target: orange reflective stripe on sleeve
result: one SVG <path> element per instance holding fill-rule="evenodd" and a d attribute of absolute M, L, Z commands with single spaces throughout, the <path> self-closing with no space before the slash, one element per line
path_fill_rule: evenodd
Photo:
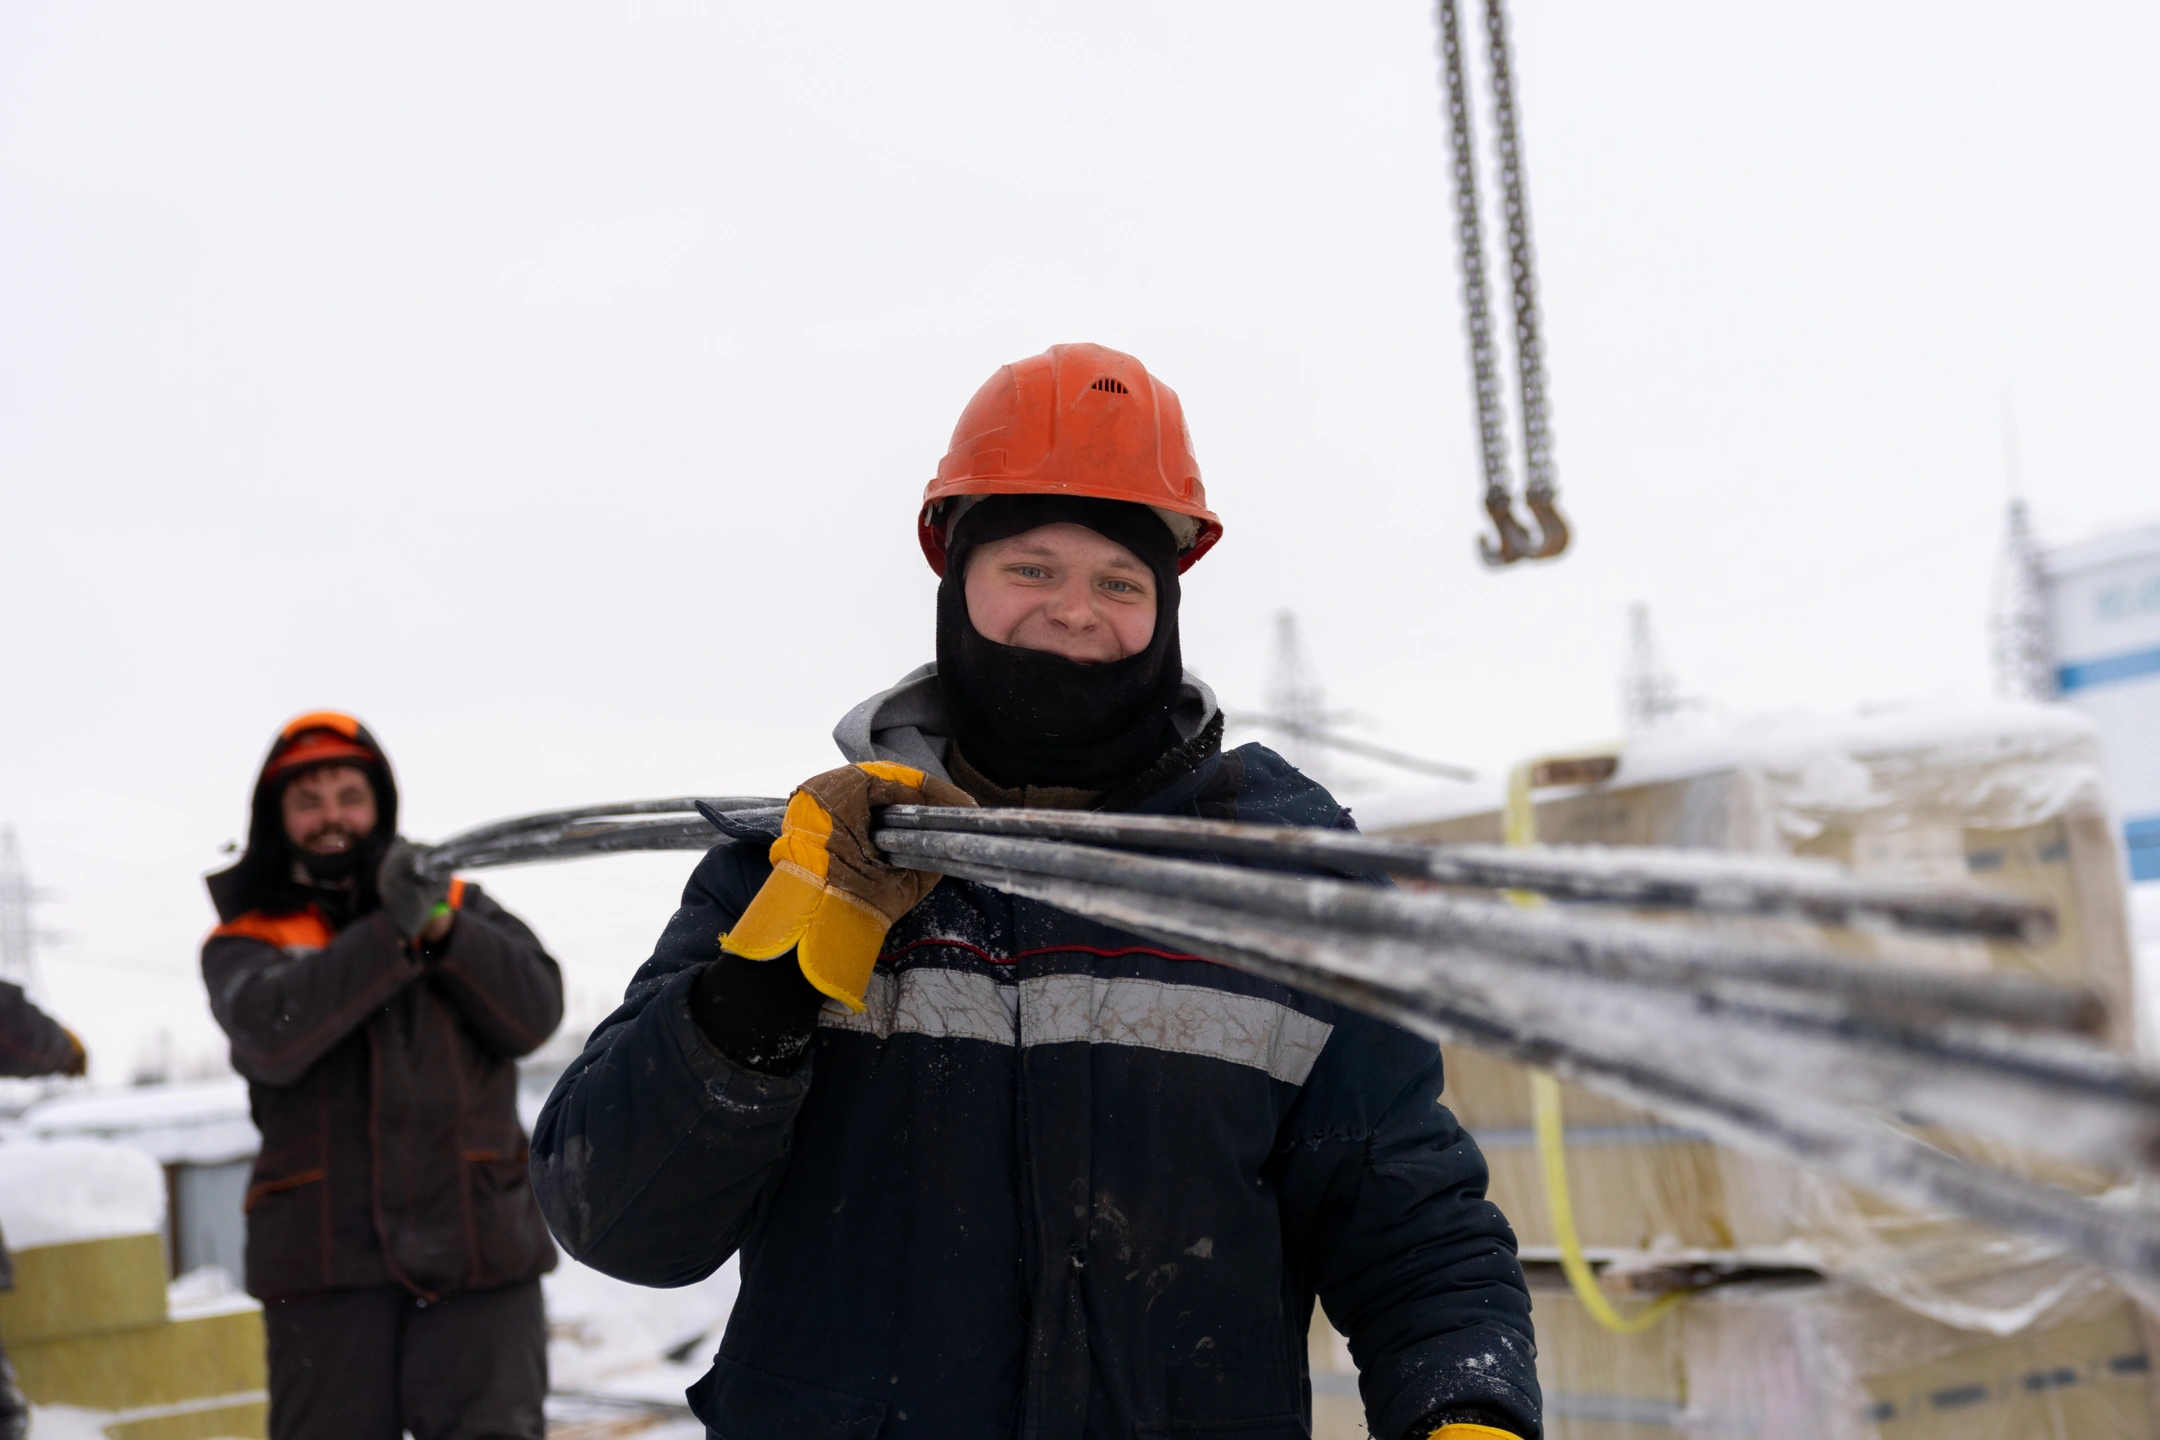
<path fill-rule="evenodd" d="M 453 878 L 450 882 L 447 893 L 446 902 L 453 911 L 461 908 L 466 889 L 466 882 L 461 878 Z"/>
<path fill-rule="evenodd" d="M 255 939 L 283 948 L 321 948 L 329 945 L 334 933 L 320 912 L 312 906 L 301 912 L 285 915 L 269 915 L 252 911 L 219 925 L 212 933 L 212 938 L 233 937 Z"/>

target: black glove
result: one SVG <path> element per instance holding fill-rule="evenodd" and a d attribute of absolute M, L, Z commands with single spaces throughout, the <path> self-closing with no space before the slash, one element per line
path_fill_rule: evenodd
<path fill-rule="evenodd" d="M 429 880 L 419 874 L 416 863 L 424 851 L 401 837 L 393 841 L 378 868 L 376 879 L 376 891 L 382 906 L 396 928 L 408 939 L 417 938 L 433 916 L 437 906 L 448 901 L 449 879 Z"/>
<path fill-rule="evenodd" d="M 826 997 L 809 983 L 797 965 L 756 962 L 723 952 L 692 985 L 689 1002 L 694 1021 L 714 1047 L 735 1064 L 767 1075 L 785 1075 L 795 1070 L 807 1052 Z"/>

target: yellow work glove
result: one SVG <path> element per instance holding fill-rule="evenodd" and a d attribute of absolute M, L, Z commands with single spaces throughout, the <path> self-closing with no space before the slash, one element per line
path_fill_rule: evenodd
<path fill-rule="evenodd" d="M 904 803 L 972 807 L 976 802 L 957 787 L 911 767 L 879 761 L 843 767 L 815 776 L 792 793 L 783 818 L 782 834 L 769 851 L 774 869 L 732 929 L 720 936 L 723 951 L 752 960 L 769 960 L 795 949 L 802 973 L 816 989 L 858 1013 L 887 930 L 936 885 L 939 875 L 891 866 L 869 841 L 872 808 Z"/>
<path fill-rule="evenodd" d="M 1444 1425 L 1431 1433 L 1427 1440 L 1520 1440 L 1512 1433 L 1481 1424 L 1457 1422 Z"/>

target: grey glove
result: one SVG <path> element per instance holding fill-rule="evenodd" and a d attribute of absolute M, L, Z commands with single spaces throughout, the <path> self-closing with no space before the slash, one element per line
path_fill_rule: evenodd
<path fill-rule="evenodd" d="M 429 922 L 437 906 L 447 901 L 450 881 L 425 879 L 418 871 L 417 862 L 424 850 L 401 837 L 393 841 L 378 868 L 375 887 L 383 908 L 400 933 L 408 939 L 416 938 Z"/>

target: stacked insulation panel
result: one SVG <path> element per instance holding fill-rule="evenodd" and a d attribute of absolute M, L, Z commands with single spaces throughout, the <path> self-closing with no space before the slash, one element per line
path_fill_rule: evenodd
<path fill-rule="evenodd" d="M 109 1440 L 253 1440 L 266 1434 L 264 1331 L 257 1303 L 220 1285 L 168 1286 L 163 1218 L 164 1175 L 154 1160 L 131 1149 L 93 1141 L 0 1144 L 0 1215 L 9 1233 L 15 1276 L 13 1290 L 0 1294 L 0 1333 L 26 1396 L 37 1406 L 86 1410 Z"/>

